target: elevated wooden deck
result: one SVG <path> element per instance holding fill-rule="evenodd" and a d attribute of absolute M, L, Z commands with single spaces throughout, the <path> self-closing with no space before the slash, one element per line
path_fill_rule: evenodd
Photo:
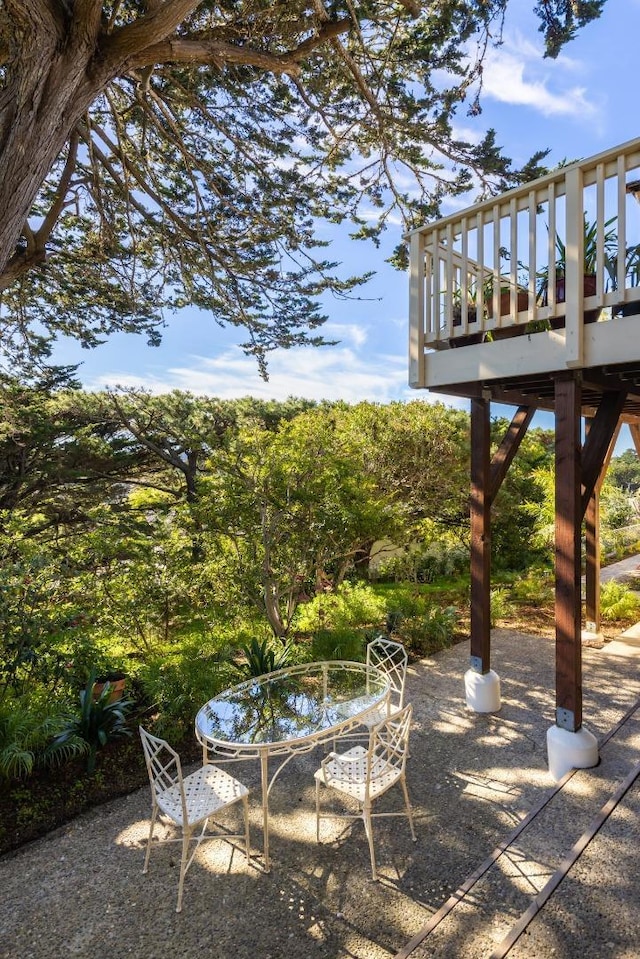
<path fill-rule="evenodd" d="M 602 392 L 618 388 L 628 392 L 622 415 L 625 421 L 637 422 L 640 412 L 640 334 L 640 143 L 639 138 L 587 160 L 559 169 L 549 176 L 424 227 L 411 233 L 410 322 L 410 386 L 454 395 L 489 398 L 513 404 L 554 409 L 554 378 L 561 372 L 582 371 L 584 414 L 596 409 Z"/>
<path fill-rule="evenodd" d="M 550 767 L 557 772 L 576 763 L 589 767 L 597 762 L 597 742 L 590 732 L 582 736 L 581 626 L 582 622 L 582 527 L 585 531 L 586 580 L 584 614 L 587 630 L 598 632 L 600 620 L 599 494 L 621 423 L 627 422 L 640 455 L 640 202 L 640 142 L 639 138 L 411 233 L 410 340 L 410 386 L 470 398 L 471 415 L 470 510 L 471 538 L 471 616 L 470 669 L 465 679 L 468 706 L 479 711 L 492 711 L 500 706 L 499 679 L 491 669 L 491 512 L 493 503 L 537 408 L 555 412 L 556 725 L 548 741 Z M 500 446 L 493 450 L 491 423 L 492 400 L 518 407 Z"/>

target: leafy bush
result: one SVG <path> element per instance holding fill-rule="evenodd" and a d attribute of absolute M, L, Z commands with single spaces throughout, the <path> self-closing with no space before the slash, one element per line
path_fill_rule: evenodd
<path fill-rule="evenodd" d="M 340 629 L 330 630 L 318 630 L 313 636 L 311 650 L 313 660 L 335 660 L 362 661 L 365 657 L 365 647 L 367 638 L 364 632 L 347 629 Z"/>
<path fill-rule="evenodd" d="M 293 626 L 296 632 L 303 632 L 314 634 L 326 630 L 334 630 L 355 629 L 381 623 L 384 619 L 386 612 L 386 602 L 376 594 L 370 585 L 345 583 L 335 592 L 316 595 L 311 601 L 299 607 Z"/>
<path fill-rule="evenodd" d="M 404 619 L 424 614 L 431 604 L 429 599 L 412 589 L 411 590 L 395 591 L 393 597 L 389 599 L 389 606 L 386 618 L 386 628 L 388 633 L 399 632 Z"/>
<path fill-rule="evenodd" d="M 10 780 L 30 775 L 37 763 L 44 760 L 46 747 L 52 737 L 60 728 L 60 707 L 53 703 L 48 705 L 46 713 L 32 700 L 28 701 L 26 697 L 14 698 L 7 696 L 0 705 L 0 776 Z"/>
<path fill-rule="evenodd" d="M 636 618 L 640 605 L 640 600 L 636 594 L 621 583 L 610 581 L 602 585 L 600 596 L 600 606 L 602 618 L 609 621 L 631 621 Z"/>
<path fill-rule="evenodd" d="M 427 546 L 410 547 L 379 563 L 376 574 L 379 580 L 390 582 L 431 583 L 440 578 L 452 577 L 468 570 L 469 564 L 469 554 L 467 550 L 434 541 Z"/>
<path fill-rule="evenodd" d="M 513 604 L 509 590 L 502 588 L 497 588 L 490 591 L 490 617 L 491 627 L 494 628 L 498 620 L 506 619 L 513 614 Z"/>
<path fill-rule="evenodd" d="M 155 725 L 158 733 L 178 742 L 185 734 L 191 734 L 197 711 L 210 699 L 224 689 L 240 681 L 243 677 L 233 658 L 233 647 L 226 642 L 218 645 L 201 637 L 184 637 L 177 649 L 171 646 L 159 649 L 140 666 L 137 680 L 143 695 L 145 704 L 157 714 Z"/>
<path fill-rule="evenodd" d="M 515 581 L 511 590 L 511 598 L 516 601 L 535 606 L 543 606 L 554 600 L 554 587 L 553 574 L 551 570 L 532 570 L 525 576 Z"/>
<path fill-rule="evenodd" d="M 419 655 L 428 655 L 451 645 L 457 623 L 458 617 L 456 608 L 452 606 L 444 608 L 434 605 L 427 608 L 419 615 L 413 615 L 403 618 L 397 633 L 409 650 Z"/>

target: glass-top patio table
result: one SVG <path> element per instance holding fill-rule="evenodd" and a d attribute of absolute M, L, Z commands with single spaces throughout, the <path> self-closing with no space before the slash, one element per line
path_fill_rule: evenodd
<path fill-rule="evenodd" d="M 225 691 L 212 699 L 199 710 L 195 722 L 196 735 L 203 748 L 204 762 L 212 755 L 213 761 L 260 758 L 264 845 L 264 869 L 269 872 L 269 794 L 274 781 L 291 758 L 358 726 L 363 715 L 389 698 L 389 680 L 384 672 L 361 663 L 342 661 L 329 661 L 298 665 L 278 670 L 244 682 Z M 268 761 L 273 756 L 284 757 L 269 780 Z"/>

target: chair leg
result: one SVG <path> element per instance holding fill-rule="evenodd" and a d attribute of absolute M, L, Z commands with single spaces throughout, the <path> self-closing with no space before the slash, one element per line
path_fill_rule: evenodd
<path fill-rule="evenodd" d="M 413 822 L 412 812 L 409 799 L 408 791 L 404 775 L 401 780 L 401 783 L 404 796 L 411 833 L 413 841 L 416 842 L 417 838 L 415 832 Z"/>
<path fill-rule="evenodd" d="M 376 864 L 374 848 L 372 826 L 371 807 L 369 802 L 365 802 L 362 815 L 364 824 L 365 831 L 369 845 L 372 874 L 373 881 L 378 881 L 377 869 Z"/>
<path fill-rule="evenodd" d="M 183 826 L 182 852 L 180 866 L 180 871 L 178 897 L 176 911 L 178 914 L 182 909 L 182 903 L 184 880 L 187 867 L 189 845 L 190 839 L 190 830 Z"/>
<path fill-rule="evenodd" d="M 250 845 L 249 822 L 249 815 L 248 796 L 244 795 L 242 800 L 243 804 L 243 813 L 245 829 L 245 841 L 247 862 L 250 862 Z"/>
<path fill-rule="evenodd" d="M 147 874 L 150 855 L 152 838 L 157 817 L 158 812 L 158 808 L 154 803 L 153 805 L 151 821 L 144 864 L 142 873 Z"/>

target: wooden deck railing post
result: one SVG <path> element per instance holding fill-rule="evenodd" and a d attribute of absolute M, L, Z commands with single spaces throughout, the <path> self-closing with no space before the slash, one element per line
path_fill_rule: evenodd
<path fill-rule="evenodd" d="M 584 310 L 583 306 L 584 290 L 584 209 L 582 171 L 577 167 L 567 171 L 566 182 L 566 225 L 565 290 L 566 309 L 565 320 L 566 342 L 566 362 L 569 367 L 583 366 L 583 345 L 584 339 L 583 320 Z"/>

